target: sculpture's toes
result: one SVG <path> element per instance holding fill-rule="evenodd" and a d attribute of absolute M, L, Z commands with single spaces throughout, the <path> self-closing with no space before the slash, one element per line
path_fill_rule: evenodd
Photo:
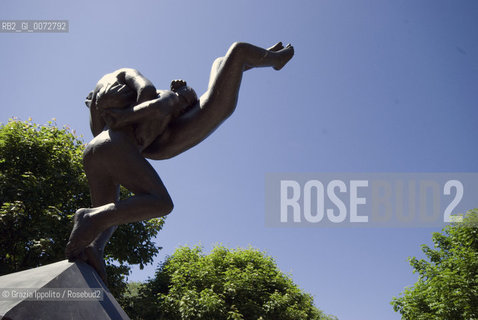
<path fill-rule="evenodd" d="M 65 251 L 66 257 L 71 261 L 78 259 L 82 253 L 83 249 L 94 240 L 95 236 L 95 232 L 87 214 L 87 209 L 79 209 L 75 214 L 74 221 L 74 225 L 68 242 Z"/>
<path fill-rule="evenodd" d="M 273 46 L 267 49 L 270 51 L 278 51 L 284 48 L 282 42 L 279 42 Z"/>

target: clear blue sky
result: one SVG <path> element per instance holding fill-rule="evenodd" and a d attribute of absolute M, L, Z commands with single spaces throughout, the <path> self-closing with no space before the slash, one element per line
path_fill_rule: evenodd
<path fill-rule="evenodd" d="M 89 140 L 88 111 L 82 101 L 102 75 L 121 67 L 137 68 L 160 88 L 167 88 L 171 79 L 183 78 L 200 93 L 206 89 L 211 63 L 235 41 L 246 41 L 265 47 L 278 41 L 291 42 L 296 48 L 295 58 L 280 73 L 269 69 L 253 70 L 244 75 L 237 111 L 224 125 L 199 146 L 173 159 L 153 163 L 175 200 L 175 208 L 156 242 L 164 248 L 153 265 L 142 270 L 134 269 L 131 280 L 143 280 L 153 275 L 156 265 L 179 246 L 202 244 L 208 251 L 218 242 L 230 247 L 256 247 L 273 256 L 282 270 L 289 273 L 302 289 L 312 294 L 318 307 L 345 320 L 400 319 L 389 304 L 391 299 L 417 280 L 406 260 L 408 256 L 420 256 L 420 244 L 430 243 L 432 229 L 380 228 L 267 228 L 264 224 L 264 177 L 267 172 L 477 172 L 478 100 L 478 1 L 453 1 L 429 0 L 417 1 L 367 0 L 235 1 L 42 1 L 2 0 L 0 4 L 0 19 L 68 19 L 71 32 L 64 34 L 0 34 L 1 97 L 0 122 L 6 123 L 11 116 L 43 123 L 55 118 L 59 126 L 67 125 Z"/>

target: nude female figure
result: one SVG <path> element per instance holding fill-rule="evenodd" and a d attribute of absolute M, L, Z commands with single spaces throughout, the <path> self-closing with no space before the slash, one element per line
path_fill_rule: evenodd
<path fill-rule="evenodd" d="M 157 91 L 152 83 L 134 69 L 121 69 L 102 78 L 88 98 L 91 118 L 91 128 L 94 138 L 86 147 L 83 160 L 90 188 L 92 207 L 79 209 L 74 216 L 74 225 L 66 249 L 66 255 L 70 261 L 82 258 L 94 267 L 102 278 L 106 281 L 106 275 L 103 257 L 104 247 L 118 225 L 164 216 L 172 211 L 173 203 L 161 179 L 145 158 L 156 160 L 169 159 L 185 151 L 201 142 L 232 114 L 236 107 L 243 72 L 255 67 L 272 67 L 278 71 L 294 56 L 294 48 L 288 44 L 285 48 L 280 42 L 267 50 L 247 43 L 234 43 L 229 49 L 224 57 L 217 58 L 213 64 L 207 91 L 198 100 L 194 91 L 182 80 L 171 81 L 171 90 Z M 125 200 L 119 200 L 119 188 L 120 184 L 135 195 Z"/>

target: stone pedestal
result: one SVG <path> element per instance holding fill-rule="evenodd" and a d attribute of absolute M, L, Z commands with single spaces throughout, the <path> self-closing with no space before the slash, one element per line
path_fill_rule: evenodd
<path fill-rule="evenodd" d="M 77 320 L 106 319 L 129 319 L 92 267 L 83 262 L 76 262 L 72 263 L 65 260 L 59 262 L 32 269 L 6 275 L 0 277 L 0 317 L 13 320 L 34 319 L 73 319 Z"/>

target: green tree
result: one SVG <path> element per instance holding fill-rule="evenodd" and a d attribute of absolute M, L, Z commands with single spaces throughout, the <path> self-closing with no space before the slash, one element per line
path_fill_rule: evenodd
<path fill-rule="evenodd" d="M 0 123 L 0 275 L 32 268 L 65 259 L 64 251 L 72 226 L 72 217 L 78 208 L 91 206 L 87 180 L 82 167 L 82 155 L 85 145 L 67 128 L 59 129 L 52 123 L 42 126 L 29 122 L 9 121 L 6 125 Z M 120 299 L 126 287 L 126 278 L 130 270 L 129 264 L 139 264 L 141 268 L 152 261 L 159 249 L 154 245 L 153 240 L 162 227 L 164 220 L 160 219 L 151 220 L 120 226 L 107 246 L 105 254 L 111 291 Z M 127 192 L 123 189 L 122 195 L 127 197 Z"/>
<path fill-rule="evenodd" d="M 136 282 L 132 287 L 138 294 L 132 296 L 126 310 L 131 315 L 137 319 L 166 319 L 171 320 L 204 319 L 219 320 L 224 319 L 237 320 L 241 319 L 282 320 L 319 319 L 337 319 L 334 317 L 325 315 L 313 305 L 313 298 L 299 289 L 290 278 L 281 272 L 272 258 L 254 249 L 244 249 L 230 250 L 223 247 L 217 247 L 208 255 L 204 254 L 201 248 L 181 247 L 159 267 L 155 277 L 139 287 Z"/>
<path fill-rule="evenodd" d="M 451 319 L 455 320 L 466 319 L 478 319 L 478 209 L 468 211 L 463 221 L 444 227 L 443 233 L 433 233 L 434 249 L 423 244 L 422 249 L 428 259 L 418 259 L 414 257 L 409 259 L 410 263 L 414 270 L 419 276 L 418 281 L 411 287 L 405 288 L 400 297 L 395 297 L 391 303 L 395 311 L 400 312 L 403 319 L 415 320 L 422 319 Z"/>

